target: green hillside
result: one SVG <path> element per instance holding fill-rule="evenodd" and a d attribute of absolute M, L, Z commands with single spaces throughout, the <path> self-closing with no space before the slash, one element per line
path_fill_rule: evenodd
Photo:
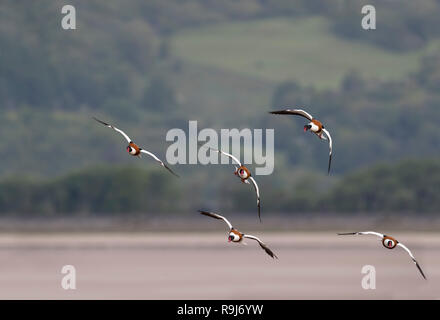
<path fill-rule="evenodd" d="M 338 87 L 342 78 L 349 72 L 354 70 L 359 72 L 362 76 L 384 80 L 393 80 L 398 79 L 416 70 L 421 57 L 440 48 L 440 41 L 431 42 L 422 49 L 404 53 L 391 52 L 371 44 L 353 41 L 336 36 L 331 30 L 331 22 L 323 17 L 292 18 L 291 19 L 281 18 L 263 19 L 252 21 L 217 24 L 183 31 L 172 37 L 171 44 L 172 50 L 178 57 L 190 62 L 251 76 L 266 80 L 273 81 L 295 80 L 304 85 L 312 85 L 317 88 L 333 88 Z"/>
<path fill-rule="evenodd" d="M 164 140 L 168 130 L 174 128 L 187 129 L 189 120 L 197 120 L 200 128 L 275 129 L 275 170 L 272 176 L 257 177 L 265 196 L 264 205 L 275 210 L 315 210 L 319 194 L 324 197 L 331 187 L 350 172 L 372 166 L 380 162 L 398 162 L 409 157 L 419 159 L 439 157 L 440 79 L 440 2 L 434 0 L 387 2 L 372 0 L 380 12 L 380 30 L 365 33 L 360 27 L 360 6 L 367 1 L 269 0 L 185 0 L 135 0 L 122 4 L 120 0 L 96 1 L 69 0 L 78 10 L 78 30 L 66 31 L 60 27 L 60 7 L 68 1 L 47 1 L 31 2 L 4 0 L 0 8 L 0 173 L 3 212 L 28 212 L 32 201 L 24 202 L 19 209 L 13 204 L 27 197 L 43 198 L 39 212 L 120 212 L 122 197 L 108 208 L 95 206 L 100 197 L 84 198 L 83 208 L 75 207 L 76 188 L 70 188 L 72 171 L 103 165 L 124 165 L 156 170 L 158 165 L 150 158 L 137 159 L 127 156 L 123 137 L 92 120 L 93 115 L 123 129 L 137 142 L 163 159 L 169 143 Z M 196 166 L 182 165 L 175 168 L 183 179 L 170 182 L 184 194 L 178 207 L 187 212 L 197 209 L 201 205 L 253 211 L 254 193 L 238 184 L 230 186 L 230 170 L 224 166 Z M 302 131 L 303 119 L 268 115 L 269 110 L 287 106 L 304 106 L 326 124 L 334 139 L 334 154 L 331 177 L 326 176 L 328 146 Z M 98 186 L 105 186 L 105 181 L 118 181 L 107 192 L 108 197 L 125 183 L 123 169 L 106 169 L 95 175 L 86 170 L 80 176 L 82 189 L 90 178 Z M 139 176 L 151 179 L 150 172 L 139 171 Z M 349 208 L 361 209 L 362 198 Z M 164 212 L 170 208 L 164 203 L 157 206 Z M 59 188 L 66 193 L 50 195 Z M 170 195 L 180 193 L 164 188 Z M 138 174 L 128 172 L 128 179 Z M 135 182 L 143 188 L 142 179 Z"/>

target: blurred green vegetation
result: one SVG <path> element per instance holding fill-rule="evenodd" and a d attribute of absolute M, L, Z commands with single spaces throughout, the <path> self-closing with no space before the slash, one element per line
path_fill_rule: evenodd
<path fill-rule="evenodd" d="M 197 27 L 177 34 L 171 41 L 172 51 L 179 57 L 195 64 L 214 67 L 274 82 L 284 81 L 289 79 L 294 80 L 303 85 L 312 85 L 318 89 L 337 88 L 345 75 L 355 69 L 363 76 L 380 80 L 388 80 L 399 79 L 418 69 L 420 58 L 440 48 L 440 41 L 432 41 L 427 45 L 415 50 L 398 54 L 368 42 L 362 42 L 340 37 L 331 31 L 331 21 L 327 18 L 313 16 L 295 19 L 281 18 L 263 19 L 252 21 L 218 24 L 204 28 Z"/>
<path fill-rule="evenodd" d="M 237 182 L 228 166 L 180 166 L 176 169 L 183 179 L 175 180 L 152 161 L 127 157 L 123 137 L 91 120 L 95 116 L 123 128 L 137 143 L 164 159 L 166 150 L 165 135 L 170 128 L 187 128 L 188 120 L 198 120 L 199 128 L 275 128 L 276 165 L 274 175 L 257 177 L 262 193 L 262 210 L 291 212 L 333 210 L 370 211 L 361 195 L 352 197 L 357 203 L 346 201 L 348 209 L 341 204 L 333 206 L 336 191 L 346 194 L 339 184 L 353 176 L 347 174 L 382 162 L 397 163 L 410 156 L 420 168 L 428 165 L 423 160 L 439 156 L 440 80 L 440 2 L 433 0 L 403 1 L 239 0 L 156 0 L 108 1 L 50 0 L 33 1 L 3 0 L 0 9 L 0 179 L 0 209 L 1 213 L 82 214 L 190 211 L 203 206 L 245 211 L 254 211 L 255 196 L 251 187 Z M 334 139 L 333 176 L 325 176 L 328 153 L 327 145 L 309 134 L 302 134 L 303 118 L 270 116 L 267 110 L 303 106 L 326 124 Z M 416 207 L 412 201 L 413 194 L 410 188 L 403 190 L 393 183 L 393 200 L 372 200 L 371 210 L 378 210 L 383 201 L 389 210 L 427 212 L 440 209 L 436 201 Z M 360 26 L 363 4 L 376 5 L 378 30 L 366 33 Z M 67 32 L 61 28 L 61 6 L 72 3 L 77 9 L 77 30 Z M 365 180 L 381 181 L 374 172 L 366 171 Z M 401 171 L 391 174 L 397 181 L 405 174 Z"/>
<path fill-rule="evenodd" d="M 10 214 L 40 214 L 47 215 L 72 214 L 86 215 L 95 214 L 132 214 L 142 212 L 159 213 L 177 211 L 180 193 L 174 181 L 175 178 L 159 169 L 147 170 L 131 166 L 125 167 L 110 167 L 93 167 L 53 179 L 32 179 L 16 176 L 5 179 L 0 184 L 0 212 Z"/>
<path fill-rule="evenodd" d="M 223 173 L 212 188 L 203 185 L 203 181 L 215 182 L 209 180 L 208 168 L 194 177 L 175 178 L 161 167 L 147 170 L 134 166 L 104 166 L 85 169 L 55 179 L 34 179 L 16 176 L 3 179 L 0 183 L 0 213 L 7 216 L 20 215 L 58 216 L 63 215 L 80 215 L 84 216 L 121 214 L 125 215 L 148 214 L 190 214 L 202 207 L 224 211 L 257 212 L 254 189 L 249 185 L 242 184 L 233 174 L 224 167 L 220 169 Z M 273 176 L 256 176 L 261 192 L 262 214 L 269 213 L 302 214 L 308 212 L 368 213 L 375 212 L 392 213 L 396 212 L 417 213 L 437 213 L 440 203 L 438 195 L 440 191 L 440 158 L 426 160 L 405 160 L 392 164 L 381 164 L 368 168 L 355 171 L 341 178 L 329 179 L 313 172 L 290 172 L 286 169 L 277 171 Z"/>
<path fill-rule="evenodd" d="M 440 93 L 435 89 L 439 83 L 440 65 L 440 55 L 422 59 L 422 66 L 420 70 L 408 77 L 398 81 L 381 81 L 365 79 L 355 72 L 347 74 L 338 90 L 317 90 L 312 87 L 303 87 L 292 81 L 285 82 L 278 86 L 273 97 L 272 108 L 306 106 L 307 110 L 323 122 L 332 135 L 334 143 L 334 161 L 332 167 L 333 172 L 342 173 L 380 161 L 393 161 L 410 157 L 432 157 L 438 155 L 440 148 L 440 135 L 437 122 L 440 117 Z M 271 116 L 271 118 L 262 120 L 261 125 L 276 128 L 277 137 L 289 137 L 288 139 L 276 138 L 276 150 L 298 150 L 287 154 L 291 163 L 307 163 L 308 166 L 323 169 L 327 151 L 325 144 L 308 134 L 301 134 L 301 129 L 305 122 L 297 117 L 289 117 Z"/>
<path fill-rule="evenodd" d="M 397 53 L 416 50 L 425 46 L 434 39 L 438 39 L 440 32 L 440 21 L 438 18 L 440 14 L 440 6 L 438 0 L 428 0 L 414 1 L 408 0 L 392 1 L 370 0 L 358 0 L 354 1 L 344 0 L 339 2 L 338 9 L 329 11 L 328 14 L 333 22 L 332 31 L 341 36 L 354 41 L 368 42 L 394 52 Z M 362 17 L 361 8 L 365 5 L 371 5 L 375 6 L 377 15 L 377 29 L 373 32 L 366 32 L 361 28 L 357 27 L 360 23 L 359 17 Z"/>
<path fill-rule="evenodd" d="M 437 213 L 440 206 L 440 198 L 438 197 L 440 190 L 440 159 L 430 159 L 426 160 L 408 160 L 396 163 L 378 165 L 371 168 L 365 169 L 349 174 L 336 184 L 329 194 L 325 196 L 321 204 L 326 210 L 332 210 L 336 212 L 397 212 L 420 213 L 428 212 L 433 213 Z"/>

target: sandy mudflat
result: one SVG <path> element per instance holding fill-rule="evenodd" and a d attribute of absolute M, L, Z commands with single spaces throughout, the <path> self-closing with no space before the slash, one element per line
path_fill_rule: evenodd
<path fill-rule="evenodd" d="M 114 233 L 47 235 L 0 234 L 0 299 L 216 299 L 436 299 L 440 298 L 440 236 L 433 233 L 410 233 L 398 232 L 392 234 L 412 249 L 429 279 L 423 280 L 407 254 L 399 248 L 386 250 L 375 237 L 338 237 L 332 232 L 302 233 L 269 233 L 259 231 L 258 235 L 267 242 L 280 259 L 274 261 L 262 251 L 257 244 L 249 240 L 247 246 L 228 244 L 225 233 L 188 233 L 118 234 Z M 67 291 L 61 288 L 61 267 L 68 264 L 74 265 L 77 272 L 77 290 Z M 361 268 L 365 265 L 374 265 L 376 269 L 376 290 L 364 290 L 361 286 Z"/>

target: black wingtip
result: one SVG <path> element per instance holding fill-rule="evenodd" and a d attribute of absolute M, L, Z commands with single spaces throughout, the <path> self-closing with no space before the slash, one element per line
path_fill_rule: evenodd
<path fill-rule="evenodd" d="M 271 257 L 274 259 L 279 259 L 275 253 L 271 250 L 269 248 L 271 255 Z"/>
<path fill-rule="evenodd" d="M 164 166 L 169 172 L 175 176 L 175 177 L 179 178 L 181 177 L 177 174 L 166 165 L 164 163 Z"/>
<path fill-rule="evenodd" d="M 328 175 L 330 175 L 331 164 L 332 160 L 332 156 L 330 155 L 329 159 L 328 170 Z"/>
<path fill-rule="evenodd" d="M 109 124 L 96 118 L 95 116 L 92 116 L 93 119 L 98 122 L 104 125 L 109 126 Z"/>
<path fill-rule="evenodd" d="M 94 116 L 92 116 L 92 119 L 96 120 L 94 121 L 102 122 L 102 121 L 98 119 Z"/>
<path fill-rule="evenodd" d="M 426 281 L 427 279 L 419 264 L 416 262 L 415 263 L 416 265 L 421 274 Z"/>
<path fill-rule="evenodd" d="M 199 210 L 199 213 L 203 215 L 211 217 L 217 219 L 222 220 L 222 218 L 218 216 L 218 215 L 212 212 L 207 211 Z"/>
<path fill-rule="evenodd" d="M 337 233 L 337 235 L 354 235 L 357 233 L 355 232 L 352 232 L 348 233 Z"/>
<path fill-rule="evenodd" d="M 181 177 L 177 174 L 173 172 L 172 173 L 175 177 L 179 178 Z"/>
<path fill-rule="evenodd" d="M 209 215 L 210 217 L 210 212 L 203 210 L 198 210 L 199 213 L 203 215 Z"/>
<path fill-rule="evenodd" d="M 272 250 L 266 247 L 265 249 L 264 247 L 264 249 L 269 256 L 273 259 L 278 259 L 278 257 L 274 254 Z"/>

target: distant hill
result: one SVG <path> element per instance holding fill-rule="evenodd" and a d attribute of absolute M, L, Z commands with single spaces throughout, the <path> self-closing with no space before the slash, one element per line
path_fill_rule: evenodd
<path fill-rule="evenodd" d="M 300 119 L 272 117 L 266 111 L 287 106 L 304 106 L 325 122 L 335 138 L 334 175 L 343 175 L 352 170 L 384 161 L 395 161 L 410 157 L 433 157 L 438 155 L 439 81 L 440 68 L 435 15 L 440 7 L 437 1 L 423 0 L 416 11 L 411 1 L 384 4 L 373 0 L 381 17 L 388 17 L 395 24 L 380 19 L 380 39 L 373 33 L 348 32 L 360 29 L 360 4 L 350 5 L 348 0 L 327 4 L 316 0 L 286 1 L 243 0 L 239 1 L 171 0 L 131 1 L 122 5 L 120 1 L 70 1 L 77 9 L 78 30 L 66 32 L 60 28 L 61 2 L 29 2 L 5 0 L 0 9 L 0 177 L 19 175 L 51 178 L 93 165 L 138 164 L 138 159 L 129 158 L 124 152 L 125 142 L 117 134 L 94 122 L 90 117 L 97 116 L 122 128 L 145 147 L 163 157 L 166 151 L 165 135 L 170 128 L 186 128 L 189 120 L 198 120 L 201 128 L 276 128 L 276 158 L 281 168 L 294 171 L 313 172 L 325 177 L 327 146 L 300 131 L 302 123 Z M 182 168 L 189 173 L 197 172 L 196 168 Z M 406 44 L 398 49 L 399 38 Z M 145 160 L 144 166 L 154 166 Z"/>
<path fill-rule="evenodd" d="M 303 85 L 310 85 L 319 89 L 338 88 L 342 80 L 347 73 L 355 71 L 367 78 L 382 80 L 397 80 L 417 70 L 421 57 L 440 49 L 440 41 L 433 41 L 428 45 L 417 50 L 398 54 L 376 46 L 372 43 L 339 37 L 331 31 L 332 20 L 322 17 L 306 17 L 302 18 L 287 18 L 265 19 L 241 22 L 219 24 L 203 27 L 198 27 L 178 33 L 172 38 L 171 45 L 172 50 L 178 57 L 195 64 L 226 70 L 274 82 L 293 80 Z"/>

